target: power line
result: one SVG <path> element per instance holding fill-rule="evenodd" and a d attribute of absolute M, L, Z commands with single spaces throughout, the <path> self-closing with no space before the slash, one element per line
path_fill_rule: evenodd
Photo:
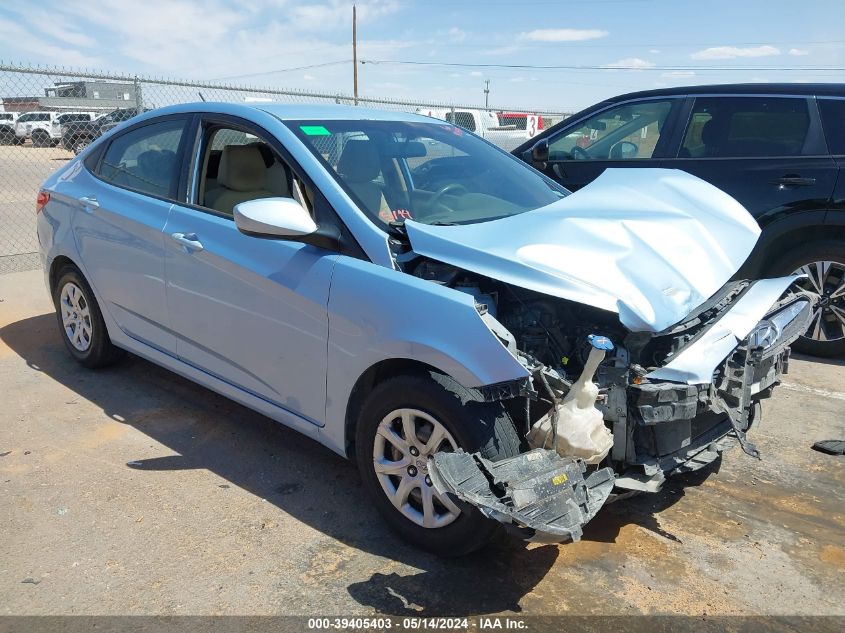
<path fill-rule="evenodd" d="M 475 68 L 528 69 L 533 70 L 630 70 L 653 71 L 832 71 L 845 71 L 845 67 L 820 66 L 816 67 L 799 67 L 747 66 L 743 67 L 723 66 L 649 66 L 627 65 L 550 65 L 516 64 L 476 63 L 442 62 L 434 62 L 407 60 L 361 60 L 362 64 L 375 64 L 458 67 Z"/>
<path fill-rule="evenodd" d="M 312 69 L 317 68 L 351 63 L 353 61 L 348 59 L 301 66 L 269 70 L 247 74 L 241 74 L 224 77 L 211 78 L 210 81 L 215 81 L 246 78 L 260 76 L 271 74 Z"/>

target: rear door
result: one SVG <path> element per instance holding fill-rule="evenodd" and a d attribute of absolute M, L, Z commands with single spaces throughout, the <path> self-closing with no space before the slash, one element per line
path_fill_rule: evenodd
<path fill-rule="evenodd" d="M 707 181 L 730 194 L 746 207 L 763 224 L 778 214 L 825 208 L 832 194 L 836 178 L 836 164 L 827 153 L 814 98 L 802 96 L 725 96 L 696 96 L 691 102 L 683 131 L 678 133 L 679 141 L 676 157 L 665 162 L 665 166 L 682 169 Z"/>
<path fill-rule="evenodd" d="M 92 172 L 85 170 L 69 182 L 63 193 L 77 208 L 73 221 L 73 229 L 78 249 L 90 280 L 104 302 L 103 308 L 109 311 L 126 335 L 166 353 L 175 354 L 175 338 L 169 328 L 165 293 L 163 231 L 177 189 L 182 155 L 185 150 L 185 129 L 190 117 L 179 115 L 150 120 L 124 131 L 111 140 L 91 166 Z"/>
<path fill-rule="evenodd" d="M 661 167 L 663 158 L 668 155 L 667 149 L 683 98 L 666 96 L 615 104 L 586 118 L 571 123 L 549 138 L 549 159 L 544 173 L 572 190 L 576 190 L 593 181 L 608 167 Z"/>

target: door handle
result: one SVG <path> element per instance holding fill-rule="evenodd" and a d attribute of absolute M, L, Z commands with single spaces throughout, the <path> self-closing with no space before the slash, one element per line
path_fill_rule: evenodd
<path fill-rule="evenodd" d="M 99 208 L 99 204 L 95 196 L 83 196 L 77 199 L 81 206 L 86 213 L 91 213 L 95 209 Z"/>
<path fill-rule="evenodd" d="M 805 177 L 801 177 L 797 175 L 788 174 L 772 182 L 772 184 L 776 184 L 781 188 L 791 187 L 810 186 L 814 185 L 816 182 L 816 178 Z"/>
<path fill-rule="evenodd" d="M 170 234 L 172 239 L 181 245 L 188 251 L 202 251 L 204 247 L 195 233 L 180 233 L 179 232 Z"/>

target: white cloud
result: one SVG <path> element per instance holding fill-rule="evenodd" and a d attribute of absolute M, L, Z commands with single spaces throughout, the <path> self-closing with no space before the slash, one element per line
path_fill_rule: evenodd
<path fill-rule="evenodd" d="M 573 29 L 566 28 L 562 29 L 540 29 L 519 33 L 519 39 L 540 42 L 560 42 L 583 41 L 602 38 L 608 35 L 608 31 L 596 29 Z"/>
<path fill-rule="evenodd" d="M 470 76 L 477 77 L 483 76 L 483 73 L 479 71 L 472 71 L 468 74 L 470 74 Z"/>
<path fill-rule="evenodd" d="M 691 59 L 704 60 L 730 59 L 737 58 L 751 58 L 781 55 L 781 51 L 776 47 L 769 45 L 762 45 L 754 47 L 737 47 L 729 46 L 711 47 L 691 54 Z"/>
<path fill-rule="evenodd" d="M 639 58 L 624 58 L 612 63 L 603 65 L 606 68 L 612 68 L 629 69 L 640 70 L 654 67 L 655 63 Z"/>
<path fill-rule="evenodd" d="M 303 75 L 302 78 L 307 81 L 313 81 L 317 78 L 310 74 L 308 74 L 307 73 Z"/>
<path fill-rule="evenodd" d="M 672 71 L 661 73 L 660 77 L 671 78 L 683 78 L 695 76 L 697 74 L 693 71 Z"/>
<path fill-rule="evenodd" d="M 794 56 L 804 56 L 809 54 L 809 51 L 805 49 L 790 48 L 788 52 L 789 55 Z"/>
<path fill-rule="evenodd" d="M 287 10 L 292 22 L 300 30 L 324 31 L 329 28 L 337 28 L 343 26 L 351 27 L 353 2 L 349 0 L 329 0 L 323 3 L 294 6 Z M 357 20 L 359 24 L 369 22 L 381 17 L 398 11 L 401 7 L 399 2 L 395 0 L 357 0 L 356 5 Z"/>
<path fill-rule="evenodd" d="M 654 54 L 659 54 L 661 51 L 658 49 L 651 49 L 650 48 L 649 53 Z"/>
<path fill-rule="evenodd" d="M 450 41 L 455 42 L 460 42 L 465 40 L 468 34 L 463 30 L 457 27 L 451 27 L 448 31 L 447 35 Z"/>
<path fill-rule="evenodd" d="M 86 54 L 74 48 L 69 48 L 52 44 L 41 39 L 33 37 L 31 32 L 21 24 L 0 18 L 0 40 L 18 55 L 25 56 L 30 61 L 81 68 L 95 68 L 103 65 L 103 60 L 99 57 Z"/>

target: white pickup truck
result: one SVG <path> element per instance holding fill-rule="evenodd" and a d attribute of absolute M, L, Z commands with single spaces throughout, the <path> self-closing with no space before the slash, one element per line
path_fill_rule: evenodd
<path fill-rule="evenodd" d="M 511 123 L 509 118 L 503 122 L 495 111 L 474 109 L 418 108 L 415 113 L 447 121 L 470 131 L 488 140 L 506 151 L 510 151 L 542 131 L 542 119 L 539 115 L 526 113 L 524 128 L 519 121 Z"/>

